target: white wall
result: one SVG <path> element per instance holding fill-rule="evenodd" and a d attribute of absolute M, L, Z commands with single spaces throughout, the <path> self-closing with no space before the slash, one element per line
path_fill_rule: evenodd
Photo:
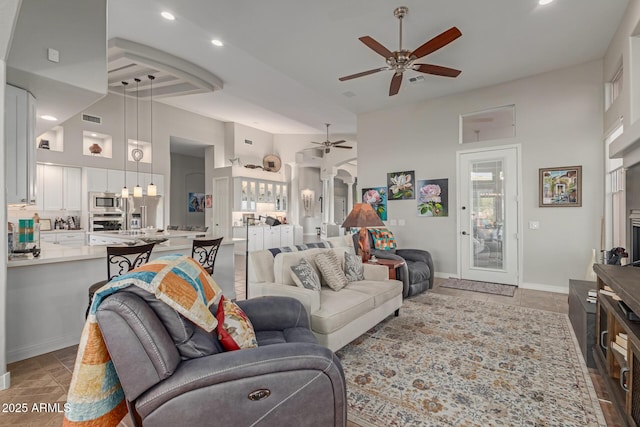
<path fill-rule="evenodd" d="M 623 120 L 624 134 L 616 139 L 611 145 L 611 154 L 616 157 L 623 157 L 625 168 L 640 162 L 640 113 L 640 78 L 636 71 L 640 65 L 640 37 L 638 37 L 638 26 L 640 22 L 640 0 L 629 0 L 629 3 L 618 28 L 605 54 L 603 64 L 604 73 L 603 80 L 610 81 L 618 68 L 622 63 L 624 72 L 622 91 L 618 98 L 604 114 L 604 130 L 610 130 L 621 119 Z"/>
<path fill-rule="evenodd" d="M 415 170 L 415 180 L 449 178 L 449 218 L 428 218 L 416 216 L 416 200 L 388 202 L 388 219 L 406 219 L 406 226 L 390 226 L 402 247 L 427 249 L 432 253 L 437 273 L 458 275 L 456 213 L 456 151 L 508 144 L 522 144 L 522 218 L 524 225 L 533 220 L 540 222 L 540 230 L 523 229 L 524 265 L 519 282 L 529 287 L 568 289 L 569 278 L 583 279 L 589 262 L 592 248 L 600 248 L 600 219 L 603 214 L 603 168 L 602 123 L 603 111 L 602 60 L 585 64 L 401 108 L 363 114 L 358 117 L 358 140 L 361 148 L 358 159 L 358 188 L 385 186 L 387 172 Z M 516 104 L 516 138 L 462 145 L 458 144 L 459 115 L 508 104 Z M 583 165 L 583 207 L 561 208 L 538 208 L 538 169 L 543 167 Z"/>
<path fill-rule="evenodd" d="M 64 153 L 50 150 L 37 150 L 37 162 L 49 162 L 59 164 L 124 170 L 123 117 L 123 101 L 121 95 L 110 94 L 62 124 L 64 131 Z M 221 159 L 225 159 L 224 135 L 225 129 L 223 122 L 160 103 L 154 101 L 153 136 L 153 172 L 164 175 L 165 192 L 164 197 L 165 213 L 170 212 L 171 190 L 170 139 L 174 137 L 213 147 L 216 167 Z M 134 140 L 138 134 L 140 140 L 149 141 L 151 124 L 149 102 L 144 100 L 139 100 L 138 126 L 136 126 L 136 99 L 127 98 L 127 137 Z M 112 159 L 96 156 L 84 156 L 82 152 L 83 134 L 84 130 L 107 134 L 113 136 Z M 81 121 L 82 112 L 103 118 L 101 125 Z M 140 174 L 150 172 L 150 164 L 140 163 Z M 127 165 L 127 170 L 135 170 L 136 163 L 130 160 Z M 166 217 L 165 224 L 175 223 L 171 217 Z"/>

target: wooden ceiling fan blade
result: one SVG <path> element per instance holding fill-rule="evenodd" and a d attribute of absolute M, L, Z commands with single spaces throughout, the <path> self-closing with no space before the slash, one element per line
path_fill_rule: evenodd
<path fill-rule="evenodd" d="M 352 147 L 348 146 L 334 145 L 334 148 L 350 149 L 352 149 Z"/>
<path fill-rule="evenodd" d="M 393 52 L 388 49 L 371 37 L 369 36 L 364 36 L 359 38 L 359 40 L 371 49 L 385 58 L 385 59 L 393 56 Z"/>
<path fill-rule="evenodd" d="M 311 142 L 309 143 L 321 145 L 325 145 L 324 143 L 320 142 L 309 141 Z"/>
<path fill-rule="evenodd" d="M 335 145 L 344 143 L 347 141 L 345 140 L 340 140 L 336 141 L 330 142 L 331 145 Z"/>
<path fill-rule="evenodd" d="M 449 77 L 457 77 L 461 72 L 461 70 L 435 65 L 429 64 L 414 64 L 413 69 L 420 72 L 430 74 Z"/>
<path fill-rule="evenodd" d="M 419 47 L 411 53 L 410 57 L 415 58 L 420 58 L 434 52 L 452 42 L 463 34 L 460 31 L 457 27 L 453 27 L 449 29 L 428 41 Z"/>
<path fill-rule="evenodd" d="M 403 73 L 395 73 L 391 81 L 389 92 L 389 96 L 392 96 L 397 94 L 398 93 L 401 86 L 402 81 L 403 77 Z"/>
<path fill-rule="evenodd" d="M 342 77 L 339 78 L 339 81 L 344 81 L 364 76 L 372 74 L 388 69 L 388 67 L 382 67 L 380 68 L 374 69 L 354 74 Z"/>

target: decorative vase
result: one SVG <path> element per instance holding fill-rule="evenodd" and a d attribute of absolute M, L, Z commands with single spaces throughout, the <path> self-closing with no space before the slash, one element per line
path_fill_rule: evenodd
<path fill-rule="evenodd" d="M 99 154 L 102 152 L 102 148 L 99 144 L 95 143 L 88 148 L 91 154 Z"/>
<path fill-rule="evenodd" d="M 585 278 L 585 280 L 590 281 L 597 281 L 597 276 L 593 268 L 596 263 L 596 249 L 592 249 L 592 256 L 586 271 Z"/>

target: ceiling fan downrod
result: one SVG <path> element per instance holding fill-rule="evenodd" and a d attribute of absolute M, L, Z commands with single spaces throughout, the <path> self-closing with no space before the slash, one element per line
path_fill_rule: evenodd
<path fill-rule="evenodd" d="M 403 18 L 407 15 L 408 11 L 408 7 L 403 6 L 396 8 L 394 11 L 394 16 L 398 18 L 399 20 L 399 47 L 398 51 L 402 52 L 402 37 L 403 33 L 402 28 L 403 22 Z"/>

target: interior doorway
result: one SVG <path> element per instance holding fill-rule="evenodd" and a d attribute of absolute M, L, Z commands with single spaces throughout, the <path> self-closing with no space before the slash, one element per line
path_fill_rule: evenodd
<path fill-rule="evenodd" d="M 520 252 L 518 240 L 520 211 L 519 213 L 518 194 L 521 181 L 519 163 L 519 146 L 509 146 L 489 149 L 458 152 L 458 222 L 459 272 L 462 279 L 517 285 L 519 280 Z"/>

